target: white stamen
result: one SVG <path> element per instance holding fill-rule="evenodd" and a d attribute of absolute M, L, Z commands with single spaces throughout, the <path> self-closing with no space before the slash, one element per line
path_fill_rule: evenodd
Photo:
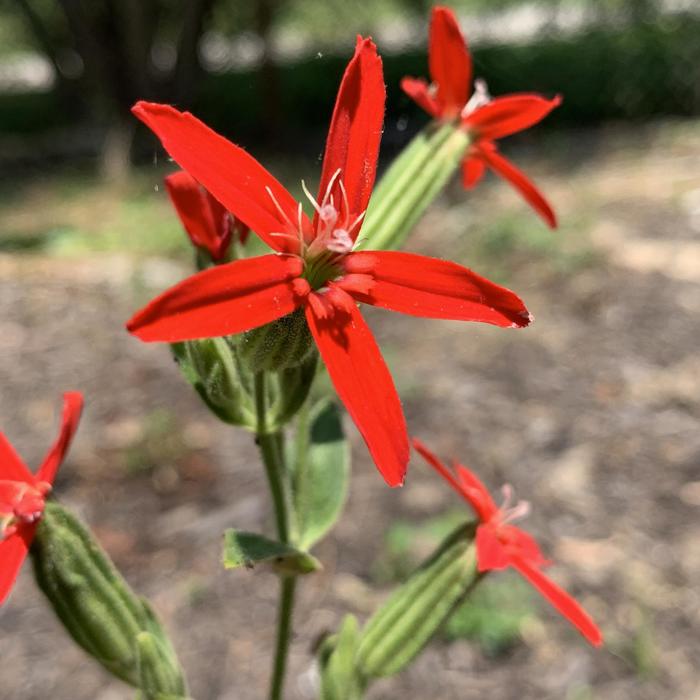
<path fill-rule="evenodd" d="M 339 184 L 343 198 L 343 201 L 346 213 L 349 212 L 349 207 L 347 195 L 346 190 L 344 186 L 344 183 L 340 179 Z"/>
<path fill-rule="evenodd" d="M 326 191 L 322 200 L 322 205 L 326 203 L 331 195 L 331 191 L 335 181 L 339 178 L 341 171 L 339 167 L 334 173 L 330 179 L 327 186 Z M 342 188 L 342 180 L 340 183 Z"/>
<path fill-rule="evenodd" d="M 316 212 L 320 215 L 321 207 L 317 201 L 312 195 L 306 186 L 305 181 L 302 179 L 301 183 L 304 193 L 308 199 L 311 203 Z"/>
<path fill-rule="evenodd" d="M 492 99 L 489 93 L 487 83 L 481 78 L 475 80 L 474 87 L 474 92 L 464 108 L 462 109 L 461 116 L 466 117 L 477 109 L 484 106 L 489 103 Z"/>
<path fill-rule="evenodd" d="M 300 252 L 304 250 L 304 243 L 303 224 L 302 226 L 303 218 L 303 209 L 302 204 L 300 201 L 297 208 L 298 228 L 298 238 L 299 248 Z"/>
<path fill-rule="evenodd" d="M 351 232 L 361 223 L 364 218 L 366 214 L 366 210 L 359 215 L 351 225 L 348 230 Z"/>
<path fill-rule="evenodd" d="M 530 513 L 531 508 L 529 501 L 520 501 L 513 506 L 510 505 L 513 500 L 513 490 L 510 484 L 505 484 L 502 488 L 504 499 L 503 503 L 499 509 L 500 513 L 500 524 L 506 524 L 524 518 Z"/>
<path fill-rule="evenodd" d="M 353 241 L 348 232 L 343 228 L 333 230 L 329 241 L 326 244 L 327 249 L 333 252 L 340 253 L 347 253 L 351 251 L 353 246 Z"/>
<path fill-rule="evenodd" d="M 326 204 L 321 207 L 319 214 L 321 221 L 329 227 L 333 227 L 337 221 L 338 217 L 338 213 L 334 206 L 330 204 Z"/>
<path fill-rule="evenodd" d="M 294 229 L 294 224 L 289 218 L 276 199 L 269 186 L 266 186 L 265 188 L 277 210 L 281 215 L 289 226 Z"/>

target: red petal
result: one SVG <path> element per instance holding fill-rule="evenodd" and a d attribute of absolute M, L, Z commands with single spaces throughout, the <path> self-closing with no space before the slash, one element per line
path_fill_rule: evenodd
<path fill-rule="evenodd" d="M 475 541 L 476 545 L 478 570 L 482 572 L 494 570 L 501 570 L 506 568 L 512 563 L 505 548 L 498 538 L 495 528 L 488 523 L 478 526 Z"/>
<path fill-rule="evenodd" d="M 319 203 L 323 200 L 330 181 L 337 170 L 341 170 L 340 178 L 345 186 L 349 207 L 348 216 L 355 218 L 366 210 L 374 182 L 383 121 L 386 91 L 383 78 L 382 63 L 371 40 L 358 38 L 355 54 L 348 65 L 341 82 L 328 134 L 318 196 Z M 343 198 L 337 180 L 332 189 L 335 203 L 341 202 Z M 355 238 L 360 227 L 354 230 Z"/>
<path fill-rule="evenodd" d="M 355 305 L 351 304 L 346 313 L 336 308 L 330 316 L 317 316 L 314 306 L 307 306 L 306 313 L 307 320 L 337 393 L 360 431 L 381 474 L 391 487 L 403 485 L 409 454 L 408 438 L 402 407 L 391 377 L 370 330 Z"/>
<path fill-rule="evenodd" d="M 539 568 L 549 566 L 551 562 L 545 558 L 536 540 L 528 533 L 515 526 L 506 524 L 501 526 L 500 531 L 505 534 L 508 542 L 508 547 L 512 554 L 527 562 L 531 566 Z"/>
<path fill-rule="evenodd" d="M 480 154 L 489 167 L 509 182 L 520 192 L 523 197 L 551 228 L 557 228 L 556 215 L 549 204 L 541 193 L 522 171 L 517 168 L 508 160 L 502 156 L 493 148 L 487 148 L 480 149 Z"/>
<path fill-rule="evenodd" d="M 404 77 L 401 81 L 400 85 L 404 92 L 429 114 L 437 119 L 443 116 L 443 111 L 429 91 L 429 86 L 425 80 L 408 77 Z"/>
<path fill-rule="evenodd" d="M 256 160 L 245 151 L 218 134 L 188 112 L 181 112 L 169 106 L 141 101 L 132 108 L 133 114 L 146 124 L 160 139 L 165 149 L 177 163 L 198 181 L 224 206 L 258 234 L 272 248 L 282 252 L 296 251 L 298 204 L 286 189 Z M 289 234 L 292 238 L 272 236 L 273 232 Z M 277 209 L 267 189 L 271 191 L 283 214 Z M 309 221 L 304 216 L 304 225 L 308 227 Z"/>
<path fill-rule="evenodd" d="M 437 85 L 437 101 L 441 106 L 444 116 L 451 117 L 457 115 L 466 104 L 471 91 L 472 69 L 471 59 L 464 39 L 455 16 L 448 7 L 435 7 L 432 13 L 429 42 L 429 63 L 431 79 Z"/>
<path fill-rule="evenodd" d="M 35 533 L 36 523 L 23 527 L 10 537 L 0 542 L 0 606 L 4 603 L 12 588 L 28 552 Z"/>
<path fill-rule="evenodd" d="M 52 484 L 58 469 L 63 460 L 78 426 L 83 405 L 83 396 L 78 392 L 68 392 L 63 395 L 63 408 L 60 431 L 56 440 L 50 449 L 36 475 L 36 479 Z"/>
<path fill-rule="evenodd" d="M 460 496 L 471 502 L 460 485 L 456 480 L 448 468 L 439 460 L 437 456 L 433 453 L 417 438 L 412 438 L 412 443 L 414 448 L 448 483 Z"/>
<path fill-rule="evenodd" d="M 372 264 L 372 273 L 376 281 L 368 294 L 354 293 L 354 297 L 363 302 L 411 315 L 422 317 L 484 322 L 505 327 L 524 327 L 530 323 L 530 315 L 520 298 L 511 291 L 492 282 L 461 266 L 451 262 L 409 253 L 393 251 L 368 251 L 347 255 L 345 265 L 349 272 L 354 271 L 353 266 Z"/>
<path fill-rule="evenodd" d="M 516 557 L 511 559 L 511 565 L 538 590 L 560 614 L 564 616 L 593 646 L 600 646 L 603 642 L 602 633 L 592 619 L 572 596 L 558 586 L 544 574 L 524 561 Z"/>
<path fill-rule="evenodd" d="M 469 499 L 482 521 L 486 523 L 498 512 L 498 508 L 485 485 L 477 476 L 463 465 L 457 464 L 455 469 L 457 474 L 458 479 L 464 491 L 469 495 Z"/>
<path fill-rule="evenodd" d="M 469 114 L 461 123 L 476 131 L 478 139 L 493 140 L 498 139 L 528 128 L 539 122 L 561 103 L 561 96 L 548 100 L 538 95 L 525 93 L 499 97 Z"/>
<path fill-rule="evenodd" d="M 194 245 L 208 250 L 214 260 L 221 259 L 230 241 L 232 230 L 230 217 L 226 209 L 213 197 L 186 171 L 179 171 L 165 177 L 165 184 L 172 202 L 185 229 Z"/>
<path fill-rule="evenodd" d="M 0 432 L 0 480 L 19 481 L 32 484 L 35 480 L 33 475 L 26 466 L 2 432 Z"/>
<path fill-rule="evenodd" d="M 462 182 L 465 189 L 472 189 L 482 179 L 485 172 L 486 166 L 484 162 L 481 158 L 468 155 L 462 162 L 461 166 L 462 172 Z"/>
<path fill-rule="evenodd" d="M 127 329 L 142 340 L 172 342 L 233 334 L 257 327 L 290 313 L 300 305 L 304 289 L 296 283 L 302 270 L 302 264 L 298 257 L 267 255 L 236 261 L 205 270 L 188 278 L 165 292 L 151 302 L 128 322 Z"/>

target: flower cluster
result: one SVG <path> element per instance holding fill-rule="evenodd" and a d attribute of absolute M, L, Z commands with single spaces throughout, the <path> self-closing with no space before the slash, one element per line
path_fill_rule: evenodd
<path fill-rule="evenodd" d="M 413 438 L 413 446 L 418 452 L 472 508 L 479 522 L 476 533 L 477 565 L 480 572 L 500 570 L 510 567 L 514 568 L 536 588 L 552 605 L 555 609 L 571 622 L 588 641 L 595 646 L 602 645 L 602 635 L 597 626 L 577 602 L 543 573 L 541 569 L 549 564 L 542 554 L 536 541 L 527 533 L 511 524 L 529 513 L 529 503 L 522 501 L 512 506 L 512 488 L 508 485 L 503 486 L 504 504 L 499 508 L 484 485 L 474 473 L 456 461 L 450 471 L 420 440 Z"/>
<path fill-rule="evenodd" d="M 496 140 L 528 128 L 539 122 L 561 103 L 559 95 L 550 100 L 536 94 L 522 93 L 491 98 L 484 80 L 476 80 L 474 92 L 470 94 L 472 75 L 472 61 L 455 16 L 448 7 L 436 7 L 433 11 L 430 30 L 429 57 L 431 84 L 424 80 L 407 77 L 402 80 L 402 89 L 431 116 L 444 121 L 457 121 L 470 137 L 470 146 L 462 163 L 463 185 L 469 189 L 477 184 L 488 167 L 512 184 L 535 210 L 552 228 L 556 228 L 556 217 L 548 202 L 528 177 L 497 151 Z"/>
<path fill-rule="evenodd" d="M 382 65 L 373 42 L 360 38 L 341 82 L 329 130 L 317 198 L 308 194 L 314 212 L 311 216 L 267 170 L 248 153 L 211 130 L 193 116 L 165 105 L 139 102 L 132 112 L 155 132 L 172 158 L 271 247 L 275 254 L 239 260 L 198 273 L 161 294 L 128 322 L 128 331 L 145 341 L 173 342 L 236 334 L 264 325 L 301 308 L 336 390 L 363 436 L 380 472 L 391 487 L 403 484 L 409 454 L 407 433 L 402 408 L 391 377 L 371 332 L 357 308 L 359 302 L 421 317 L 484 322 L 506 327 L 528 326 L 531 317 L 518 295 L 453 262 L 396 251 L 354 251 L 374 182 L 384 114 L 385 92 Z"/>
<path fill-rule="evenodd" d="M 306 206 L 248 152 L 213 131 L 193 115 L 168 105 L 139 101 L 132 113 L 153 131 L 181 170 L 165 177 L 167 193 L 196 252 L 199 272 L 161 293 L 128 321 L 127 330 L 142 341 L 170 343 L 185 375 L 219 419 L 254 430 L 270 485 L 279 542 L 254 533 L 228 530 L 224 563 L 231 568 L 272 561 L 282 575 L 280 626 L 271 697 L 280 698 L 296 576 L 321 567 L 309 550 L 334 524 L 341 510 L 347 474 L 347 449 L 336 405 L 322 400 L 304 412 L 319 354 L 338 395 L 363 437 L 376 466 L 389 487 L 403 485 L 410 454 L 409 435 L 400 398 L 373 335 L 359 309 L 364 304 L 422 318 L 480 322 L 506 328 L 525 328 L 533 319 L 519 296 L 456 262 L 387 248 L 409 229 L 409 217 L 394 216 L 373 249 L 362 249 L 360 236 L 375 184 L 386 97 L 382 62 L 371 39 L 360 37 L 342 77 L 328 131 L 317 194 L 302 183 Z M 185 682 L 174 653 L 149 608 L 133 594 L 75 517 L 46 499 L 78 424 L 83 402 L 80 393 L 65 393 L 61 431 L 36 474 L 31 473 L 0 432 L 0 605 L 6 598 L 31 547 L 40 584 L 73 638 L 108 669 L 142 691 L 144 696 L 184 698 Z M 478 523 L 464 523 L 359 632 L 351 619 L 325 648 L 321 682 L 344 688 L 341 695 L 323 693 L 323 697 L 358 697 L 371 678 L 394 673 L 410 661 L 485 572 L 514 568 L 594 646 L 602 644 L 602 633 L 581 605 L 542 572 L 549 563 L 532 537 L 512 523 L 529 511 L 528 503 L 511 504 L 511 487 L 504 487 L 504 504 L 499 508 L 479 478 L 463 465 L 446 466 L 416 438 L 412 446 L 471 507 Z M 364 234 L 370 247 L 374 222 L 389 217 L 396 202 L 416 220 L 461 165 L 463 186 L 473 188 L 488 167 L 511 183 L 551 228 L 557 226 L 554 211 L 533 183 L 499 152 L 495 141 L 540 122 L 561 100 L 528 93 L 491 98 L 482 79 L 472 84 L 472 61 L 453 12 L 438 6 L 432 12 L 429 48 L 430 82 L 404 77 L 401 88 L 436 120 L 398 168 L 381 184 L 380 209 L 371 208 Z M 270 250 L 254 257 L 245 242 L 253 231 Z M 285 429 L 297 416 L 295 450 L 285 449 Z M 333 660 L 333 644 L 352 659 Z M 74 596 L 75 580 L 81 581 L 81 596 Z"/>

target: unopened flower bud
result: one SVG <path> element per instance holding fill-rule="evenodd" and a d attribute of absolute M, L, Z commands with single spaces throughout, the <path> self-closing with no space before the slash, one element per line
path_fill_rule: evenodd
<path fill-rule="evenodd" d="M 276 371 L 297 367 L 310 358 L 315 351 L 315 345 L 302 310 L 296 311 L 268 324 L 244 333 L 237 344 L 240 358 L 251 372 Z"/>
<path fill-rule="evenodd" d="M 82 648 L 112 674 L 137 688 L 141 687 L 139 657 L 143 655 L 138 643 L 139 635 L 145 631 L 158 640 L 160 661 L 156 662 L 152 654 L 152 663 L 163 664 L 149 672 L 154 677 L 160 674 L 171 679 L 179 677 L 181 687 L 184 691 L 184 682 L 173 650 L 162 627 L 146 601 L 135 594 L 88 531 L 71 512 L 54 502 L 49 501 L 39 522 L 31 551 L 36 580 L 67 631 Z"/>

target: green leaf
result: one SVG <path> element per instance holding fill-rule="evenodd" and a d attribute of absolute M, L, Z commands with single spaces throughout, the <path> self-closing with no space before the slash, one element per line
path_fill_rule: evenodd
<path fill-rule="evenodd" d="M 306 420 L 301 419 L 298 425 L 293 463 L 293 485 L 298 537 L 297 542 L 302 549 L 309 549 L 326 535 L 337 520 L 342 510 L 347 494 L 350 466 L 350 456 L 349 447 L 344 437 L 339 410 L 335 404 L 328 400 L 322 400 L 312 408 Z"/>
<path fill-rule="evenodd" d="M 292 575 L 311 573 L 322 568 L 321 563 L 313 556 L 291 546 L 268 538 L 260 534 L 230 529 L 225 532 L 223 562 L 225 568 L 230 569 L 242 567 L 253 568 L 256 564 L 265 563 L 272 564 L 278 573 Z"/>
<path fill-rule="evenodd" d="M 328 639 L 321 649 L 322 663 L 321 686 L 321 700 L 359 700 L 362 696 L 362 680 L 355 671 L 355 656 L 360 638 L 357 619 L 351 615 L 347 615 L 342 622 L 339 633 Z"/>

